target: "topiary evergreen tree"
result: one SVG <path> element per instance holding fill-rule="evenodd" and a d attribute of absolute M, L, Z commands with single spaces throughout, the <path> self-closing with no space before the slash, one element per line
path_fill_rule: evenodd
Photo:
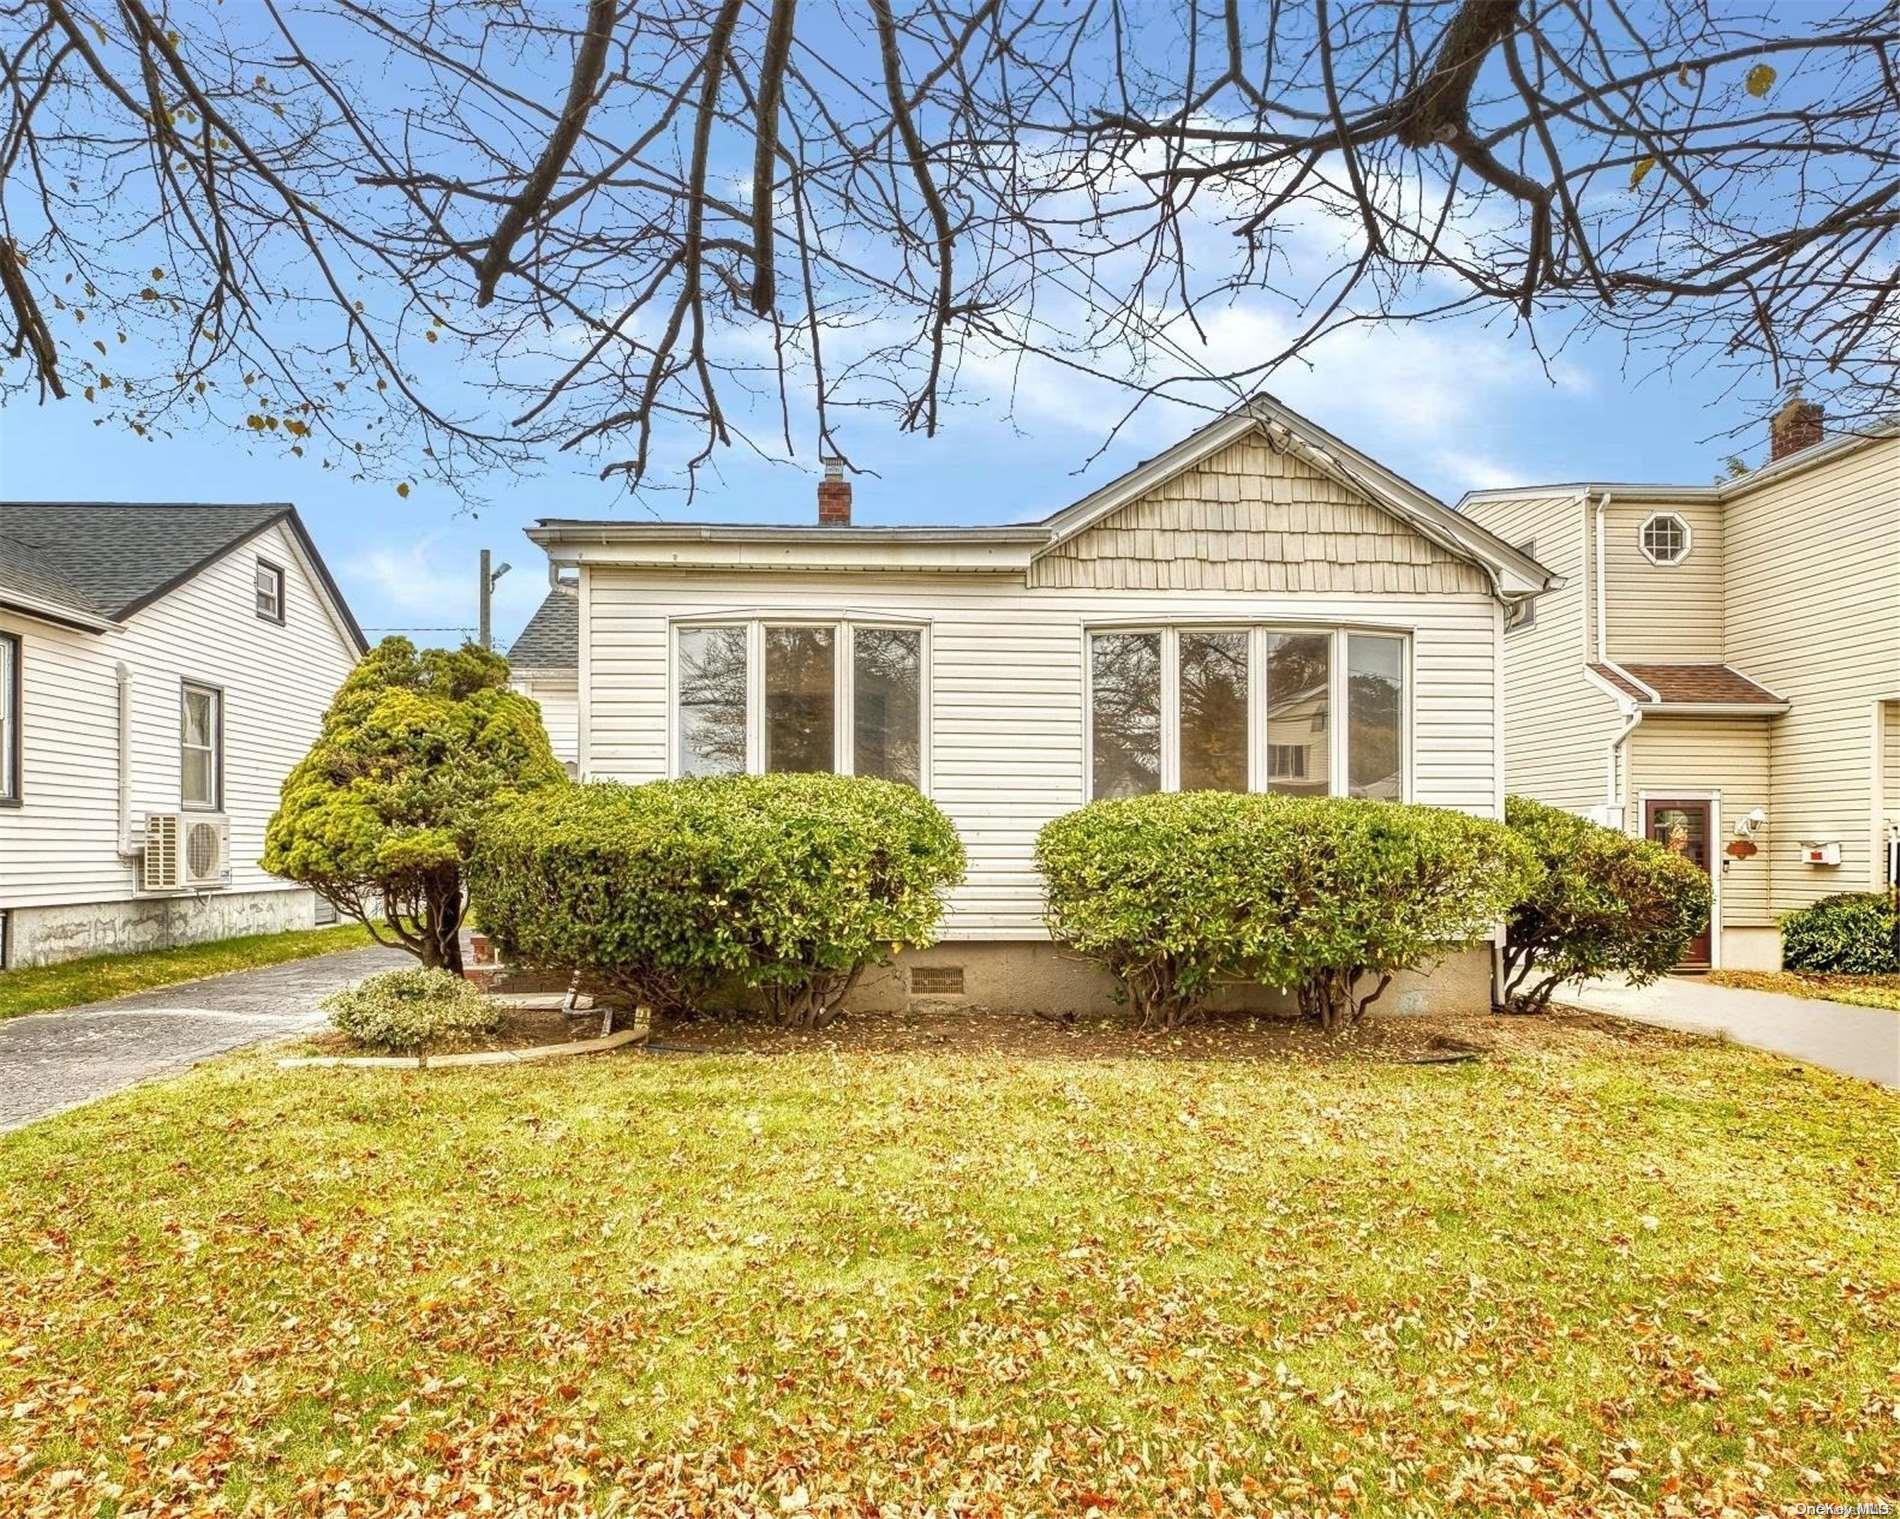
<path fill-rule="evenodd" d="M 331 702 L 315 745 L 288 776 L 265 838 L 264 868 L 309 886 L 367 928 L 378 942 L 403 947 L 428 966 L 461 971 L 459 934 L 465 911 L 463 868 L 480 817 L 515 794 L 564 781 L 533 700 L 507 689 L 508 665 L 501 657 L 470 643 L 457 650 L 417 650 L 407 639 L 391 636 L 360 661 Z"/>

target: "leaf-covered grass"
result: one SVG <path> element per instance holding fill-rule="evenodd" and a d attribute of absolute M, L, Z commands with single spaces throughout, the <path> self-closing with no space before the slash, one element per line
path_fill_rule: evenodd
<path fill-rule="evenodd" d="M 1900 1011 L 1900 975 L 1857 975 L 1789 972 L 1718 971 L 1709 972 L 1708 979 L 1711 984 L 1896 1011 Z"/>
<path fill-rule="evenodd" d="M 1900 1459 L 1900 1177 L 1894 1096 L 1732 1047 L 1548 1025 L 1469 1065 L 943 1056 L 614 1057 L 553 1067 L 407 1074 L 280 1071 L 244 1056 L 0 1138 L 0 1486 L 24 1512 L 283 1508 L 324 1514 L 443 1513 L 492 1498 L 502 1512 L 1153 1515 L 1252 1513 L 1699 1513 L 1892 1495 Z"/>
<path fill-rule="evenodd" d="M 0 1019 L 31 1013 L 49 1011 L 237 971 L 262 967 L 368 945 L 372 941 L 361 925 L 350 923 L 319 929 L 252 935 L 139 953 L 92 956 L 52 965 L 0 972 Z"/>

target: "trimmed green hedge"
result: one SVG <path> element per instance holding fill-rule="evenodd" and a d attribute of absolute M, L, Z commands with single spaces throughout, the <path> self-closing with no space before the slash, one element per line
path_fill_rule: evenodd
<path fill-rule="evenodd" d="M 1542 1011 L 1561 984 L 1620 974 L 1638 985 L 1653 982 L 1680 962 L 1692 938 L 1708 924 L 1711 904 L 1710 877 L 1692 861 L 1663 847 L 1524 797 L 1510 796 L 1505 805 L 1509 827 L 1534 850 L 1542 867 L 1541 880 L 1510 914 L 1504 958 L 1504 1004 L 1515 1011 Z"/>
<path fill-rule="evenodd" d="M 1189 791 L 1096 802 L 1047 824 L 1039 836 L 1036 858 L 1048 885 L 1047 922 L 1054 939 L 1104 964 L 1119 980 L 1145 1024 L 1173 1026 L 1203 1003 L 1218 978 L 1237 978 L 1298 991 L 1302 1010 L 1329 1028 L 1360 1017 L 1400 970 L 1424 966 L 1485 934 L 1533 884 L 1537 870 L 1529 849 L 1500 824 L 1445 809 L 1380 801 Z"/>
<path fill-rule="evenodd" d="M 1783 964 L 1787 970 L 1840 974 L 1875 975 L 1900 973 L 1900 932 L 1892 896 L 1886 893 L 1842 893 L 1820 899 L 1808 907 L 1782 916 Z"/>
<path fill-rule="evenodd" d="M 826 775 L 696 777 L 631 786 L 607 783 L 565 787 L 526 796 L 491 816 L 481 829 L 469 872 L 475 915 L 507 961 L 548 971 L 581 968 L 659 1014 L 694 1009 L 725 983 L 759 992 L 781 1020 L 806 1025 L 826 1022 L 864 969 L 905 946 L 933 943 L 944 895 L 963 875 L 964 853 L 951 822 L 916 789 L 887 781 Z"/>
<path fill-rule="evenodd" d="M 465 1042 L 495 1031 L 499 1024 L 499 1007 L 461 976 L 440 968 L 418 967 L 381 973 L 331 995 L 321 1004 L 339 1030 L 366 1047 L 397 1053 L 406 1053 Z"/>

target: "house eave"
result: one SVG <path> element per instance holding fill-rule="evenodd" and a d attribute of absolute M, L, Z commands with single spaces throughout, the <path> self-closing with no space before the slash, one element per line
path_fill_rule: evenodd
<path fill-rule="evenodd" d="M 1039 528 L 909 529 L 597 523 L 544 520 L 526 531 L 529 538 L 543 548 L 557 564 L 594 567 L 761 572 L 1025 573 L 1048 531 Z"/>
<path fill-rule="evenodd" d="M 115 621 L 11 590 L 0 591 L 0 609 L 34 620 L 91 633 L 103 633 L 121 625 Z"/>
<path fill-rule="evenodd" d="M 1633 703 L 1634 707 L 1648 716 L 1727 717 L 1750 717 L 1759 718 L 1780 716 L 1791 710 L 1791 704 L 1785 700 L 1777 702 L 1649 702 Z"/>

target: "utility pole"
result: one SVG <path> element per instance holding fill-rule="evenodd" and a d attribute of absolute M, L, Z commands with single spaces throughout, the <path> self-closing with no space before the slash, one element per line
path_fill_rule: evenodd
<path fill-rule="evenodd" d="M 484 548 L 479 552 L 480 578 L 478 627 L 478 643 L 484 649 L 492 648 L 492 594 L 495 583 L 511 570 L 511 565 L 505 562 L 491 571 L 491 550 Z"/>

